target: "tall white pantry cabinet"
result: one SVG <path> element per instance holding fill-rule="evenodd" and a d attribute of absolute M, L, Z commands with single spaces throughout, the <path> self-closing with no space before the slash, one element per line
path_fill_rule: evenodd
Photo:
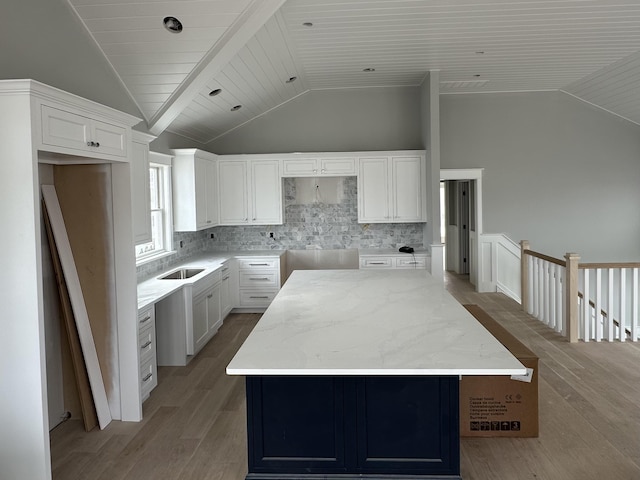
<path fill-rule="evenodd" d="M 129 367 L 138 363 L 136 280 L 131 206 L 131 129 L 140 119 L 31 80 L 2 80 L 0 84 L 0 152 L 3 170 L 0 180 L 0 190 L 5 200 L 0 208 L 2 271 L 0 282 L 0 302 L 3 312 L 0 322 L 0 424 L 0 463 L 3 480 L 51 479 L 44 321 L 47 306 L 43 285 L 43 239 L 39 169 L 52 165 L 104 164 L 110 172 L 112 193 L 115 296 L 112 303 L 117 321 L 117 337 L 114 343 L 115 364 L 120 376 L 110 390 L 118 398 L 109 398 L 112 418 L 127 420 L 141 420 L 139 370 Z"/>

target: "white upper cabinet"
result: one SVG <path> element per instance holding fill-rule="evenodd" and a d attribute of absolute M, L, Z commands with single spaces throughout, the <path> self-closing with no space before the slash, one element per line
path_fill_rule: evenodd
<path fill-rule="evenodd" d="M 282 177 L 304 177 L 327 176 L 356 176 L 356 161 L 355 157 L 326 157 L 310 158 L 304 157 L 302 158 L 288 158 L 283 160 L 283 168 Z"/>
<path fill-rule="evenodd" d="M 120 125 L 116 125 L 104 122 L 68 111 L 42 104 L 42 144 L 46 146 L 48 150 L 56 151 L 60 149 L 61 153 L 69 153 L 77 155 L 108 157 L 117 157 L 121 160 L 127 157 L 128 135 L 128 129 Z"/>
<path fill-rule="evenodd" d="M 195 231 L 217 226 L 219 221 L 217 167 L 217 156 L 207 152 L 195 149 L 177 149 L 172 151 L 174 156 L 172 172 L 173 186 L 173 203 L 174 231 Z"/>
<path fill-rule="evenodd" d="M 131 158 L 132 186 L 132 208 L 134 239 L 136 245 L 152 242 L 150 202 L 149 154 L 149 143 L 156 137 L 135 131 L 132 131 L 132 154 Z"/>
<path fill-rule="evenodd" d="M 426 222 L 426 177 L 425 157 L 420 155 L 409 155 L 407 156 L 379 156 L 363 157 L 359 158 L 358 191 L 358 223 L 399 223 Z"/>
<path fill-rule="evenodd" d="M 268 225 L 283 224 L 282 180 L 280 174 L 280 160 L 272 160 L 227 158 L 219 160 L 220 225 Z"/>

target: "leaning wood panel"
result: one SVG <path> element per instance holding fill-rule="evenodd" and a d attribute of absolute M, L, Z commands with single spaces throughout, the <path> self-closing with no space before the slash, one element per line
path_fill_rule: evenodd
<path fill-rule="evenodd" d="M 51 185 L 42 185 L 42 192 L 47 211 L 68 289 L 70 301 L 74 315 L 93 396 L 100 428 L 104 429 L 111 421 L 111 416 L 98 359 L 79 280 L 75 266 L 59 203 L 58 202 L 55 187 Z"/>
<path fill-rule="evenodd" d="M 120 419 L 120 391 L 119 380 L 116 302 L 113 233 L 113 225 L 111 183 L 111 169 L 108 164 L 97 165 L 66 165 L 54 166 L 54 183 L 82 292 L 88 316 L 112 418 Z"/>
<path fill-rule="evenodd" d="M 59 255 L 56 246 L 46 206 L 43 201 L 44 222 L 51 253 L 62 313 L 72 361 L 75 381 L 80 402 L 84 426 L 86 431 L 90 431 L 98 425 L 97 413 L 94 405 L 87 371 L 82 354 L 82 350 L 68 291 L 67 285 L 65 280 Z"/>

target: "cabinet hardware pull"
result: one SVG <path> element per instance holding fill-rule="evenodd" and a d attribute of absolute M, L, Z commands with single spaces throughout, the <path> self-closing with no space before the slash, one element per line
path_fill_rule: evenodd
<path fill-rule="evenodd" d="M 144 318 L 145 319 L 140 320 L 140 324 L 144 324 L 145 323 L 151 319 L 151 316 L 150 315 Z"/>
<path fill-rule="evenodd" d="M 96 142 L 95 145 L 96 147 L 100 147 L 100 143 L 98 142 Z"/>
<path fill-rule="evenodd" d="M 213 222 L 211 220 L 206 220 L 208 221 L 205 223 L 209 224 Z"/>
<path fill-rule="evenodd" d="M 141 349 L 144 349 L 151 345 L 152 343 L 151 341 L 147 341 L 144 345 L 141 346 Z"/>
<path fill-rule="evenodd" d="M 270 279 L 267 277 L 251 277 L 250 280 L 263 281 L 267 281 Z"/>
<path fill-rule="evenodd" d="M 369 262 L 370 265 L 385 265 L 385 262 Z"/>
<path fill-rule="evenodd" d="M 267 299 L 270 297 L 266 296 L 251 296 L 248 298 L 253 299 Z"/>
<path fill-rule="evenodd" d="M 213 294 L 211 294 L 207 296 L 208 299 L 213 297 Z"/>
<path fill-rule="evenodd" d="M 252 266 L 269 266 L 269 264 L 265 263 L 252 263 L 248 265 Z"/>
<path fill-rule="evenodd" d="M 87 144 L 87 146 L 92 146 L 93 142 L 88 141 Z"/>
<path fill-rule="evenodd" d="M 229 268 L 227 267 L 223 267 L 221 271 L 224 273 L 224 272 L 228 271 Z"/>
<path fill-rule="evenodd" d="M 145 382 L 147 381 L 153 376 L 152 373 L 147 374 L 145 377 L 144 377 L 142 381 Z"/>
<path fill-rule="evenodd" d="M 229 279 L 230 277 L 231 276 L 227 276 L 221 279 L 223 280 L 221 281 L 225 281 Z"/>

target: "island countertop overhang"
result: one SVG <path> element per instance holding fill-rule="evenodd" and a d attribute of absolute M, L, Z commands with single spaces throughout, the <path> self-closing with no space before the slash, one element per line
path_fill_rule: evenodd
<path fill-rule="evenodd" d="M 442 285 L 423 270 L 395 271 L 339 270 L 295 271 L 228 366 L 228 375 L 266 376 L 275 375 L 298 376 L 377 376 L 522 375 L 527 371 L 523 365 L 449 294 Z"/>

